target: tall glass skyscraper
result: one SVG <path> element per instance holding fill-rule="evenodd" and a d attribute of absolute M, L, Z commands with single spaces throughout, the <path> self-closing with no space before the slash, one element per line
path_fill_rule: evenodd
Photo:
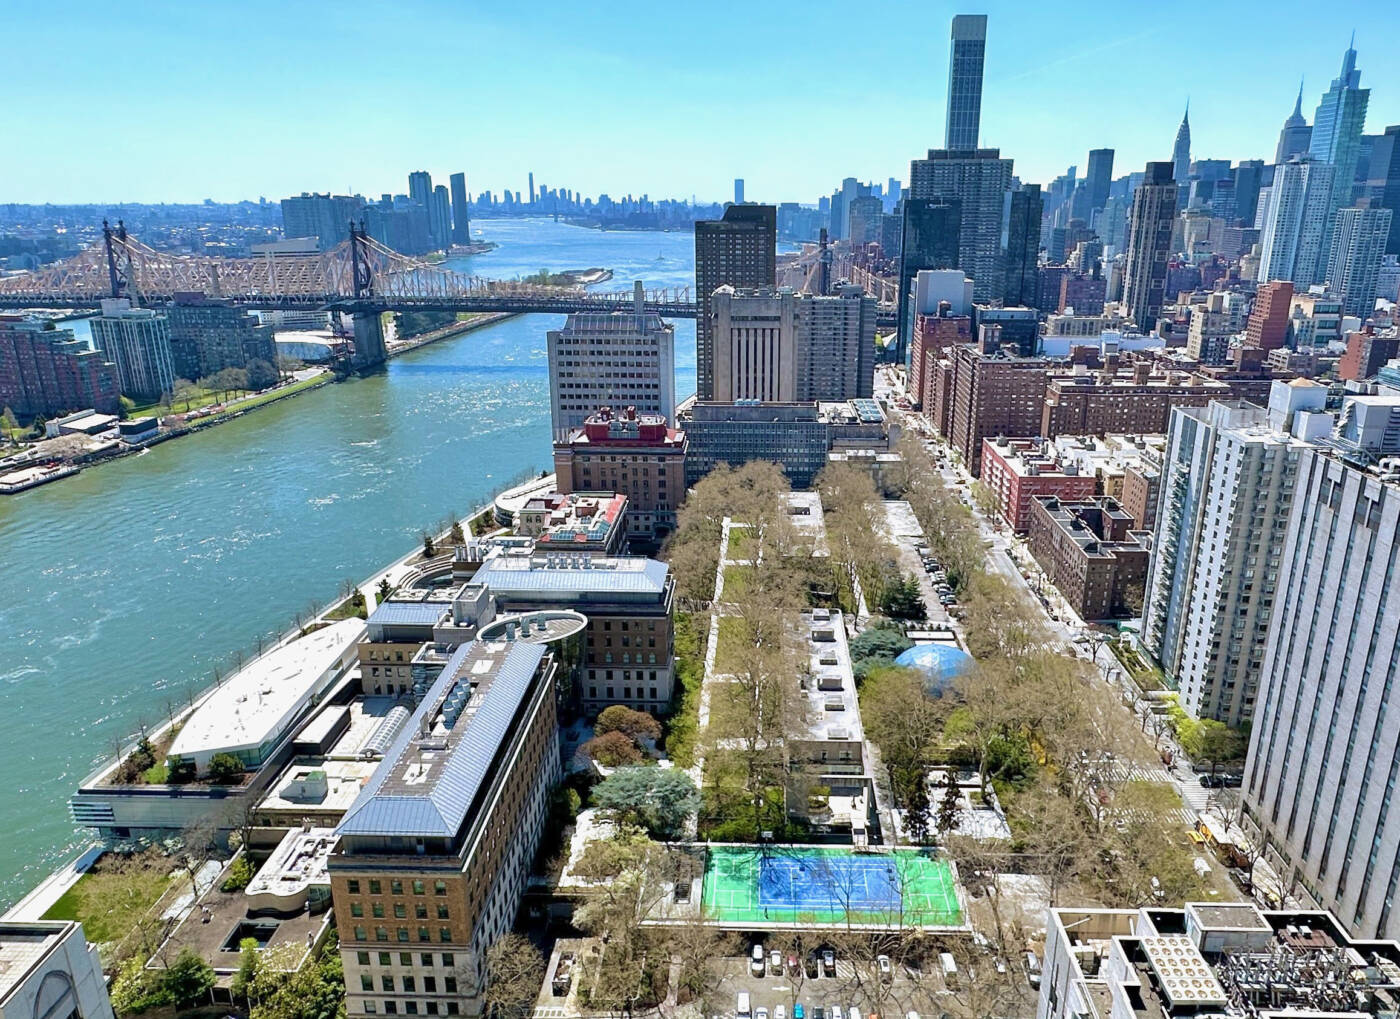
<path fill-rule="evenodd" d="M 1332 212 L 1351 203 L 1354 181 L 1369 98 L 1369 89 L 1360 89 L 1360 73 L 1356 66 L 1356 51 L 1350 46 L 1345 53 L 1340 74 L 1333 81 L 1317 107 L 1309 145 L 1309 154 L 1318 161 L 1329 163 L 1334 167 L 1331 208 Z M 1331 232 L 1329 216 L 1328 237 Z"/>
<path fill-rule="evenodd" d="M 952 22 L 949 67 L 947 115 L 945 133 L 945 148 L 949 150 L 974 150 L 978 146 L 987 20 L 986 15 L 956 15 Z"/>

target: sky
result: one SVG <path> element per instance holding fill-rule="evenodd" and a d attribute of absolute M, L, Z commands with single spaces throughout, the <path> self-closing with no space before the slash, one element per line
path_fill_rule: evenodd
<path fill-rule="evenodd" d="M 531 169 L 538 183 L 611 194 L 724 200 L 743 176 L 749 201 L 815 201 L 849 175 L 865 180 L 907 179 L 909 160 L 943 143 L 949 22 L 954 13 L 989 14 L 981 144 L 1002 148 L 1023 181 L 1045 184 L 1098 146 L 1116 149 L 1115 177 L 1168 155 L 1189 97 L 1194 156 L 1270 159 L 1302 76 L 1307 118 L 1338 69 L 1353 27 L 1363 87 L 1372 88 L 1367 131 L 1400 122 L 1400 61 L 1394 61 L 1394 0 L 1136 3 L 868 2 L 562 2 L 226 0 L 141 1 L 0 0 L 0 138 L 0 203 L 275 199 L 307 190 L 363 193 L 405 192 L 408 171 L 427 168 L 437 181 L 465 169 L 470 190 L 524 190 Z"/>

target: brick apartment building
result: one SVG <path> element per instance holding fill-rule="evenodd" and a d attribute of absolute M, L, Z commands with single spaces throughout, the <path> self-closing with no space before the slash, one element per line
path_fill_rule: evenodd
<path fill-rule="evenodd" d="M 1029 544 L 1033 557 L 1077 614 L 1086 621 L 1129 617 L 1139 612 L 1148 567 L 1149 547 L 1145 536 L 1133 530 L 1133 518 L 1112 498 L 1100 497 L 1070 500 L 1041 495 L 1030 500 Z"/>
<path fill-rule="evenodd" d="M 1345 351 L 1338 363 L 1338 378 L 1345 381 L 1359 381 L 1372 378 L 1391 359 L 1400 354 L 1400 336 L 1395 335 L 1381 336 L 1376 334 L 1373 326 L 1368 325 L 1359 331 L 1348 333 Z"/>
<path fill-rule="evenodd" d="M 970 342 L 972 338 L 972 322 L 969 316 L 952 315 L 946 304 L 934 315 L 916 314 L 912 338 L 909 375 L 911 394 L 915 403 L 922 405 L 931 387 L 937 361 L 950 347 Z"/>
<path fill-rule="evenodd" d="M 1081 370 L 1069 375 L 1052 376 L 1047 381 L 1039 426 L 1034 433 L 1049 438 L 1059 435 L 1097 435 L 1111 433 L 1165 433 L 1172 406 L 1203 406 L 1212 400 L 1230 399 L 1234 393 L 1229 385 L 1198 374 L 1179 371 L 1154 372 L 1152 364 L 1146 360 L 1135 362 L 1127 372 L 1106 370 L 1096 373 Z"/>
<path fill-rule="evenodd" d="M 989 437 L 1010 436 L 1028 437 L 1041 434 L 1040 423 L 1047 377 L 1053 368 L 1063 368 L 1066 363 L 1041 357 L 1026 357 L 996 349 L 991 335 L 996 330 L 986 330 L 982 342 L 953 348 L 951 359 L 951 380 L 940 396 L 948 403 L 947 407 L 930 408 L 930 416 L 936 421 L 944 417 L 950 424 L 944 436 L 960 453 L 974 476 L 980 471 L 983 440 Z"/>
<path fill-rule="evenodd" d="M 983 440 L 980 478 L 996 497 L 1002 518 L 1018 533 L 1027 533 L 1030 525 L 1032 500 L 1037 497 L 1054 496 L 1067 500 L 1090 498 L 1096 494 L 1097 481 L 1094 475 L 1080 472 L 1076 465 L 1063 463 L 1054 455 L 1054 449 L 1038 439 L 1000 438 Z"/>
<path fill-rule="evenodd" d="M 119 413 L 120 405 L 116 366 L 108 361 L 104 354 L 77 340 L 69 329 L 45 330 L 40 323 L 11 317 L 0 318 L 0 408 L 8 407 L 20 418 L 54 415 L 69 411 L 91 408 L 106 414 Z"/>

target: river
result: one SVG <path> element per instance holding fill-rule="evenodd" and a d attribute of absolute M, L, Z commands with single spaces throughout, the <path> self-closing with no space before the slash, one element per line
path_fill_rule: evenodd
<path fill-rule="evenodd" d="M 77 783 L 143 724 L 155 724 L 263 639 L 286 630 L 296 614 L 333 600 L 343 582 L 359 580 L 415 545 L 424 528 L 477 506 L 493 491 L 526 471 L 548 469 L 551 459 L 545 332 L 563 322 L 562 316 L 523 316 L 394 358 L 381 374 L 321 388 L 229 422 L 0 502 L 0 701 L 8 719 L 0 745 L 0 904 L 12 903 L 91 837 L 69 819 L 66 802 Z M 451 260 L 451 266 L 498 279 L 549 270 L 609 266 L 617 275 L 600 289 L 624 289 L 639 277 L 650 287 L 693 284 L 693 238 L 690 233 L 601 232 L 544 221 L 481 220 L 473 235 L 500 244 L 490 253 Z M 695 386 L 694 322 L 680 319 L 676 324 L 677 394 L 689 395 Z"/>

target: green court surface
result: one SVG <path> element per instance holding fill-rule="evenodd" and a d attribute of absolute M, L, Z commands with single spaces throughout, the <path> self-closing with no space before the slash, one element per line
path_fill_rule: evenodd
<path fill-rule="evenodd" d="M 950 865 L 930 850 L 897 850 L 879 853 L 858 853 L 842 848 L 814 847 L 753 847 L 715 846 L 708 849 L 702 901 L 708 918 L 723 923 L 776 922 L 820 925 L 869 924 L 950 928 L 964 924 Z"/>

